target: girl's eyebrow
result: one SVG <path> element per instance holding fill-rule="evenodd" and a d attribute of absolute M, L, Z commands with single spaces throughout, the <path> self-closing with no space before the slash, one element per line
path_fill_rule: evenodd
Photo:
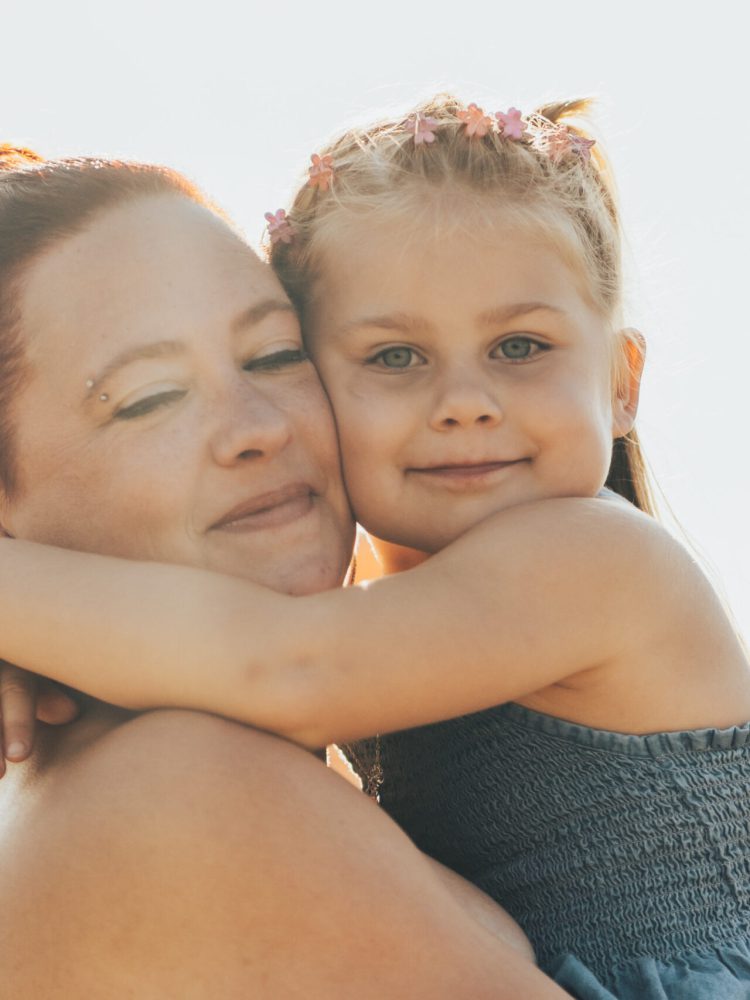
<path fill-rule="evenodd" d="M 87 399 L 95 395 L 103 381 L 122 368 L 139 360 L 163 358 L 184 354 L 187 346 L 180 341 L 166 340 L 134 346 L 123 351 L 114 357 L 96 377 L 87 382 Z M 256 325 L 272 312 L 278 311 L 296 313 L 290 302 L 280 299 L 266 299 L 239 314 L 230 325 L 231 333 L 236 334 L 249 327 Z"/>
<path fill-rule="evenodd" d="M 404 313 L 395 313 L 377 316 L 363 317 L 344 323 L 339 331 L 342 335 L 359 328 L 375 327 L 390 331 L 407 332 L 419 332 L 427 329 L 432 325 L 422 318 Z"/>
<path fill-rule="evenodd" d="M 343 335 L 359 328 L 374 327 L 386 330 L 407 333 L 420 333 L 430 328 L 431 324 L 422 318 L 404 313 L 396 313 L 383 315 L 359 318 L 345 323 L 338 331 Z M 559 315 L 565 315 L 565 310 L 541 301 L 515 303 L 490 309 L 479 314 L 477 321 L 479 325 L 496 325 L 537 311 L 547 311 Z"/>
<path fill-rule="evenodd" d="M 517 303 L 491 309 L 480 314 L 478 318 L 480 325 L 496 325 L 537 311 L 547 311 L 559 315 L 565 315 L 565 310 L 544 302 L 532 302 Z"/>

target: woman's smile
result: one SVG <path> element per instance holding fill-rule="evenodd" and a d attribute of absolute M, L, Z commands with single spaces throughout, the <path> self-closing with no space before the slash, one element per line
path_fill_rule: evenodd
<path fill-rule="evenodd" d="M 248 533 L 273 528 L 284 527 L 297 521 L 311 513 L 314 509 L 315 497 L 311 486 L 306 483 L 291 483 L 279 489 L 256 496 L 242 502 L 231 510 L 212 526 L 211 530 L 219 530 L 232 533 Z"/>
<path fill-rule="evenodd" d="M 200 566 L 233 575 L 253 577 L 271 587 L 296 593 L 338 584 L 348 563 L 352 533 L 351 515 L 341 480 L 334 424 L 322 387 L 304 352 L 297 318 L 272 272 L 219 220 L 205 209 L 179 196 L 164 196 L 111 208 L 30 268 L 24 300 L 29 336 L 29 357 L 37 373 L 17 402 L 23 424 L 18 446 L 26 453 L 24 502 L 8 506 L 9 532 L 70 548 L 92 549 L 115 555 Z M 60 399 L 73 401 L 59 418 Z M 48 475 L 58 462 L 59 475 Z"/>

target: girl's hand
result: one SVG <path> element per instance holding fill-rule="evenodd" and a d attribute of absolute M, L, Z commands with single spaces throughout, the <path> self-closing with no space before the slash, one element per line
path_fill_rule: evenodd
<path fill-rule="evenodd" d="M 2 737 L 2 753 L 0 757 L 0 778 L 5 772 L 5 759 L 12 762 L 21 762 L 29 756 L 34 743 L 35 720 L 54 725 L 66 724 L 77 717 L 79 710 L 76 702 L 55 683 L 4 662 L 0 660 L 0 730 Z"/>

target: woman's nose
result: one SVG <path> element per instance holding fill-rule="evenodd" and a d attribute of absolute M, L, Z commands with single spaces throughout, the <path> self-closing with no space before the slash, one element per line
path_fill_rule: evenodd
<path fill-rule="evenodd" d="M 246 383 L 224 393 L 221 398 L 215 400 L 212 408 L 218 409 L 211 438 L 211 448 L 214 459 L 219 465 L 226 466 L 253 459 L 270 458 L 281 453 L 291 439 L 292 429 L 289 417 L 269 395 Z"/>
<path fill-rule="evenodd" d="M 429 421 L 432 428 L 441 431 L 456 427 L 466 427 L 480 425 L 491 427 L 497 425 L 503 418 L 503 411 L 496 393 L 489 387 L 485 385 L 482 379 L 458 375 L 440 386 Z"/>

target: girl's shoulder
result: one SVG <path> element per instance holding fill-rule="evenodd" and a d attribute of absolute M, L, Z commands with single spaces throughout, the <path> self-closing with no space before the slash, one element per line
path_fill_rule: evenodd
<path fill-rule="evenodd" d="M 699 572 L 696 561 L 684 546 L 654 517 L 642 511 L 611 490 L 604 489 L 595 497 L 558 497 L 541 499 L 509 507 L 492 515 L 462 537 L 474 549 L 488 546 L 495 550 L 522 548 L 529 559 L 543 561 L 546 557 L 575 561 L 582 570 L 589 556 L 593 561 L 593 569 L 600 574 L 606 565 L 617 565 L 621 572 L 653 572 L 661 566 L 665 572 L 672 572 L 676 560 Z"/>

